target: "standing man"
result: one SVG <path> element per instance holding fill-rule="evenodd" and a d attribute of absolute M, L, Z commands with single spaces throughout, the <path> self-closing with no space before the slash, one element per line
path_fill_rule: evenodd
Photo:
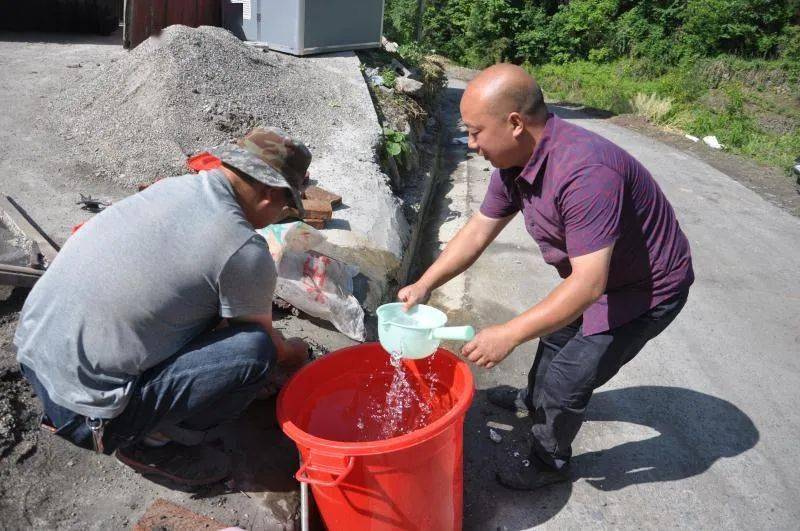
<path fill-rule="evenodd" d="M 223 162 L 220 169 L 163 180 L 99 213 L 71 237 L 26 300 L 14 339 L 23 374 L 32 385 L 44 408 L 43 424 L 58 435 L 83 448 L 112 454 L 141 473 L 156 474 L 186 485 L 201 485 L 224 479 L 228 473 L 227 456 L 204 442 L 207 430 L 238 415 L 264 387 L 268 372 L 276 364 L 297 365 L 307 358 L 307 345 L 299 339 L 285 340 L 272 324 L 271 306 L 277 273 L 265 241 L 255 230 L 280 220 L 282 208 L 291 204 L 302 211 L 301 192 L 312 155 L 305 146 L 279 130 L 257 128 L 234 145 L 221 146 L 211 152 Z M 229 327 L 217 327 L 221 317 L 228 320 Z"/>
<path fill-rule="evenodd" d="M 461 354 L 478 365 L 489 369 L 502 362 L 520 344 L 539 338 L 538 348 L 525 389 L 502 387 L 490 390 L 488 400 L 521 416 L 533 415 L 531 467 L 497 471 L 498 481 L 509 488 L 529 490 L 567 479 L 572 443 L 580 427 L 593 391 L 607 382 L 653 338 L 663 331 L 683 308 L 694 278 L 688 240 L 680 229 L 674 211 L 650 173 L 630 155 L 606 139 L 548 113 L 541 91 L 535 80 L 520 67 L 501 63 L 485 70 L 468 85 L 461 101 L 461 114 L 468 131 L 470 146 L 496 166 L 480 211 L 473 216 L 419 280 L 398 292 L 407 307 L 426 300 L 436 288 L 468 269 L 518 212 L 522 213 L 527 230 L 540 247 L 544 260 L 556 268 L 563 281 L 539 303 L 510 321 L 483 329 Z"/>

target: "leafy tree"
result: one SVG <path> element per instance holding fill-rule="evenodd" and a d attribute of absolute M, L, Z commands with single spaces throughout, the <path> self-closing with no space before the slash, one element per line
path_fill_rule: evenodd
<path fill-rule="evenodd" d="M 566 62 L 575 58 L 587 58 L 591 54 L 597 59 L 604 60 L 611 57 L 611 37 L 613 33 L 613 22 L 618 9 L 618 0 L 575 0 L 561 6 L 552 17 L 549 28 L 552 41 L 551 54 L 552 60 L 556 62 Z"/>
<path fill-rule="evenodd" d="M 412 41 L 414 37 L 416 10 L 417 12 L 417 0 L 387 0 L 385 4 L 384 23 L 384 30 L 388 38 L 398 42 L 405 43 Z"/>
<path fill-rule="evenodd" d="M 789 20 L 788 3 L 784 0 L 689 0 L 686 7 L 683 25 L 683 40 L 689 51 L 698 55 L 712 55 L 720 53 L 732 53 L 745 56 L 766 56 L 772 53 L 778 45 L 780 32 Z"/>
<path fill-rule="evenodd" d="M 585 59 L 598 63 L 626 57 L 637 59 L 643 72 L 660 73 L 684 61 L 726 53 L 747 57 L 782 58 L 797 63 L 800 17 L 800 0 L 427 0 L 423 19 L 423 39 L 419 46 L 434 50 L 458 62 L 479 67 L 499 61 L 536 64 L 559 63 Z M 415 42 L 414 28 L 418 0 L 386 0 L 385 32 L 403 45 Z"/>

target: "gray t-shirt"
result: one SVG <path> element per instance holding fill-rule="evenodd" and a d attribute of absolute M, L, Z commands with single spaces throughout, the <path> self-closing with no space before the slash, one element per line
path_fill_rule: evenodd
<path fill-rule="evenodd" d="M 168 358 L 205 329 L 217 315 L 228 318 L 270 312 L 277 271 L 264 240 L 247 220 L 225 175 L 217 170 L 163 180 L 139 193 L 118 202 L 93 218 L 71 237 L 26 300 L 14 340 L 19 362 L 33 369 L 55 403 L 89 417 L 113 418 L 124 410 L 137 376 Z"/>

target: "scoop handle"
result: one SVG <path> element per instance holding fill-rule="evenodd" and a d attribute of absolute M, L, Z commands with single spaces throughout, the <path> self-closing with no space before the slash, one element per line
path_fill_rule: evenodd
<path fill-rule="evenodd" d="M 462 341 L 471 341 L 475 336 L 475 329 L 471 326 L 458 326 L 456 327 L 441 327 L 432 330 L 430 334 L 433 339 L 455 340 Z"/>

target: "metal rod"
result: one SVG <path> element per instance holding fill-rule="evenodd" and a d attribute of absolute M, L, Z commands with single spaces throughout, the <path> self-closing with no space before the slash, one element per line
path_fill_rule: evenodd
<path fill-rule="evenodd" d="M 43 270 L 26 267 L 0 263 L 0 271 L 14 273 L 20 273 L 26 275 L 40 276 L 44 274 Z"/>
<path fill-rule="evenodd" d="M 309 531 L 309 518 L 308 495 L 308 484 L 304 482 L 301 482 L 301 531 Z"/>
<path fill-rule="evenodd" d="M 300 516 L 301 518 L 301 531 L 309 531 L 309 517 L 308 494 L 308 484 L 302 481 L 300 482 L 301 500 Z M 298 449 L 298 460 L 301 467 L 303 463 L 303 458 Z"/>

